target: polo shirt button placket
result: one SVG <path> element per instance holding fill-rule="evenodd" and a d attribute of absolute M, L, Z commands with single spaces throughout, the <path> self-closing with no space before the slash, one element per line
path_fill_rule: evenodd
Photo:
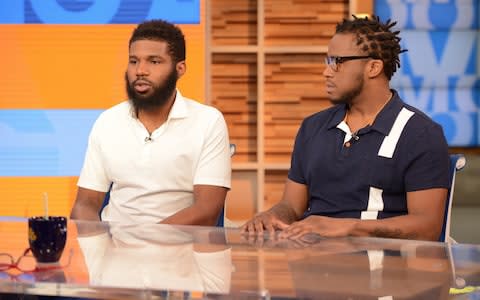
<path fill-rule="evenodd" d="M 147 141 L 143 146 L 140 157 L 140 163 L 145 165 L 149 164 L 150 160 L 153 141 Z"/>

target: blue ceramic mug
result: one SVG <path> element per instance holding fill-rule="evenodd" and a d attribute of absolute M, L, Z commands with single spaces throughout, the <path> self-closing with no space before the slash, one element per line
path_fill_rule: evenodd
<path fill-rule="evenodd" d="M 57 216 L 42 217 L 38 216 L 29 218 L 28 225 L 29 245 L 34 256 L 39 263 L 50 263 L 59 261 L 65 246 L 67 237 L 67 220 L 65 217 Z"/>

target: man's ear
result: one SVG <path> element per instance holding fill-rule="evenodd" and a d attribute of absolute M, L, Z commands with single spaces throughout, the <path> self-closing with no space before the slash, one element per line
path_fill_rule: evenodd
<path fill-rule="evenodd" d="M 373 78 L 377 77 L 382 74 L 383 74 L 384 63 L 383 62 L 381 59 L 371 59 L 367 65 L 367 74 L 369 78 Z"/>
<path fill-rule="evenodd" d="M 181 77 L 185 74 L 186 70 L 186 65 L 185 61 L 181 61 L 176 64 L 176 69 L 178 76 L 178 78 L 177 79 Z"/>

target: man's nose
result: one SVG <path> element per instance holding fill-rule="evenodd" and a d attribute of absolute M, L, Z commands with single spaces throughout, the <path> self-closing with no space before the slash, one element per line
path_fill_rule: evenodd
<path fill-rule="evenodd" d="M 144 76 L 149 74 L 148 68 L 145 62 L 138 62 L 136 70 L 136 75 L 139 76 Z"/>
<path fill-rule="evenodd" d="M 322 74 L 324 75 L 322 76 L 328 77 L 332 77 L 333 70 L 332 69 L 327 63 L 325 66 Z"/>

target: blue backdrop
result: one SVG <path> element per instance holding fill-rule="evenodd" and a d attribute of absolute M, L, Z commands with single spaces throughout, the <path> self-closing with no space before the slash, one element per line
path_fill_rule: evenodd
<path fill-rule="evenodd" d="M 83 162 L 89 132 L 95 120 L 102 111 L 95 109 L 0 109 L 0 176 L 78 176 Z M 177 24 L 200 24 L 200 0 L 0 0 L 0 26 L 11 26 L 11 24 L 52 24 L 133 24 L 141 22 L 146 19 L 164 19 Z M 5 42 L 2 46 L 7 47 L 12 46 Z M 4 73 L 12 70 L 3 70 Z M 25 89 L 31 88 L 27 85 Z M 4 39 L 8 41 L 8 36 Z"/>
<path fill-rule="evenodd" d="M 159 18 L 178 24 L 197 24 L 200 22 L 199 5 L 199 0 L 2 0 L 0 3 L 0 23 L 7 24 L 34 24 L 38 23 L 55 24 L 135 24 L 147 19 Z"/>
<path fill-rule="evenodd" d="M 398 21 L 397 28 L 401 30 L 402 47 L 410 50 L 401 55 L 401 67 L 392 80 L 392 87 L 398 90 L 403 99 L 408 103 L 422 110 L 443 126 L 446 137 L 450 146 L 479 146 L 480 141 L 479 130 L 479 89 L 480 85 L 479 66 L 479 0 L 424 0 L 420 1 L 404 0 L 375 0 L 375 13 L 380 16 L 382 20 L 390 19 Z"/>

